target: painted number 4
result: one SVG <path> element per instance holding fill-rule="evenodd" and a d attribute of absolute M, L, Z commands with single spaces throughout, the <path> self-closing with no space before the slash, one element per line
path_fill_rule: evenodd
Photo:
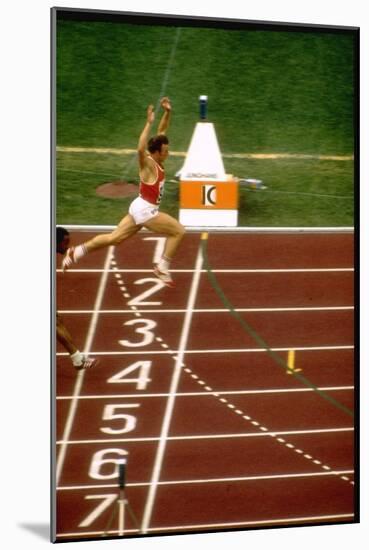
<path fill-rule="evenodd" d="M 141 390 L 146 390 L 147 386 L 151 380 L 149 376 L 150 371 L 152 363 L 153 362 L 149 360 L 143 361 L 138 361 L 128 366 L 108 379 L 107 382 L 112 384 L 131 383 L 136 384 L 136 389 Z M 136 377 L 128 377 L 128 376 L 137 371 Z"/>

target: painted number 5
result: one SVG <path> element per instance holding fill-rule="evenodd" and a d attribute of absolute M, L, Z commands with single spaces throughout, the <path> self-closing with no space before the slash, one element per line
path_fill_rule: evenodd
<path fill-rule="evenodd" d="M 136 426 L 137 420 L 135 416 L 121 412 L 118 410 L 125 411 L 126 409 L 137 408 L 141 405 L 139 404 L 109 404 L 104 407 L 103 416 L 103 421 L 114 420 L 118 420 L 121 422 L 121 426 L 115 427 L 101 427 L 100 430 L 105 433 L 110 434 L 120 434 L 129 432 L 134 430 Z"/>
<path fill-rule="evenodd" d="M 153 342 L 155 336 L 152 330 L 156 328 L 157 323 L 151 320 L 145 319 L 133 319 L 124 323 L 125 326 L 132 326 L 139 325 L 135 328 L 135 332 L 143 337 L 137 342 L 132 342 L 125 339 L 119 340 L 119 344 L 123 346 L 130 347 L 141 347 L 149 345 Z"/>

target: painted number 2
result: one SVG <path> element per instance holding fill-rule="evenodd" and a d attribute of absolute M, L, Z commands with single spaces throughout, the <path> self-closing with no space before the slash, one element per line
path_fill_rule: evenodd
<path fill-rule="evenodd" d="M 139 279 L 139 280 L 135 281 L 134 285 L 142 285 L 148 283 L 152 283 L 149 288 L 136 297 L 130 300 L 128 303 L 129 306 L 158 306 L 162 305 L 162 301 L 144 301 L 144 299 L 154 294 L 166 286 L 163 282 L 157 279 L 149 278 Z"/>

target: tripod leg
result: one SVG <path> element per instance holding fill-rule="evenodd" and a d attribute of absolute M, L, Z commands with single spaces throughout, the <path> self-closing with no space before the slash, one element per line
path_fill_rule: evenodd
<path fill-rule="evenodd" d="M 135 515 L 131 506 L 130 505 L 129 501 L 126 498 L 125 502 L 128 511 L 132 520 L 139 532 L 140 532 L 140 526 L 136 516 Z"/>
<path fill-rule="evenodd" d="M 113 510 L 104 531 L 101 536 L 103 537 L 107 535 L 107 533 L 109 530 L 115 516 L 117 512 L 118 508 L 118 503 L 116 503 L 116 504 L 113 508 Z"/>
<path fill-rule="evenodd" d="M 123 536 L 124 534 L 124 512 L 125 502 L 123 498 L 120 498 L 118 501 L 119 510 L 118 523 L 119 523 L 118 528 L 118 534 L 119 536 Z"/>

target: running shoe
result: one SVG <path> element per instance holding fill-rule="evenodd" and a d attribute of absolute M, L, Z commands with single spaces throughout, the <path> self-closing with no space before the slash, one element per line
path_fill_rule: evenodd
<path fill-rule="evenodd" d="M 157 277 L 167 286 L 171 288 L 173 288 L 175 285 L 169 272 L 170 271 L 160 271 L 157 264 L 154 264 L 154 268 L 153 271 L 156 277 Z"/>
<path fill-rule="evenodd" d="M 75 263 L 74 254 L 74 247 L 69 247 L 71 248 L 68 248 L 62 261 L 62 271 L 64 272 L 68 269 Z"/>
<path fill-rule="evenodd" d="M 81 365 L 75 366 L 76 370 L 90 369 L 91 368 L 97 366 L 98 362 L 99 363 L 98 359 L 94 358 L 86 357 L 88 356 L 83 356 L 82 363 Z"/>

